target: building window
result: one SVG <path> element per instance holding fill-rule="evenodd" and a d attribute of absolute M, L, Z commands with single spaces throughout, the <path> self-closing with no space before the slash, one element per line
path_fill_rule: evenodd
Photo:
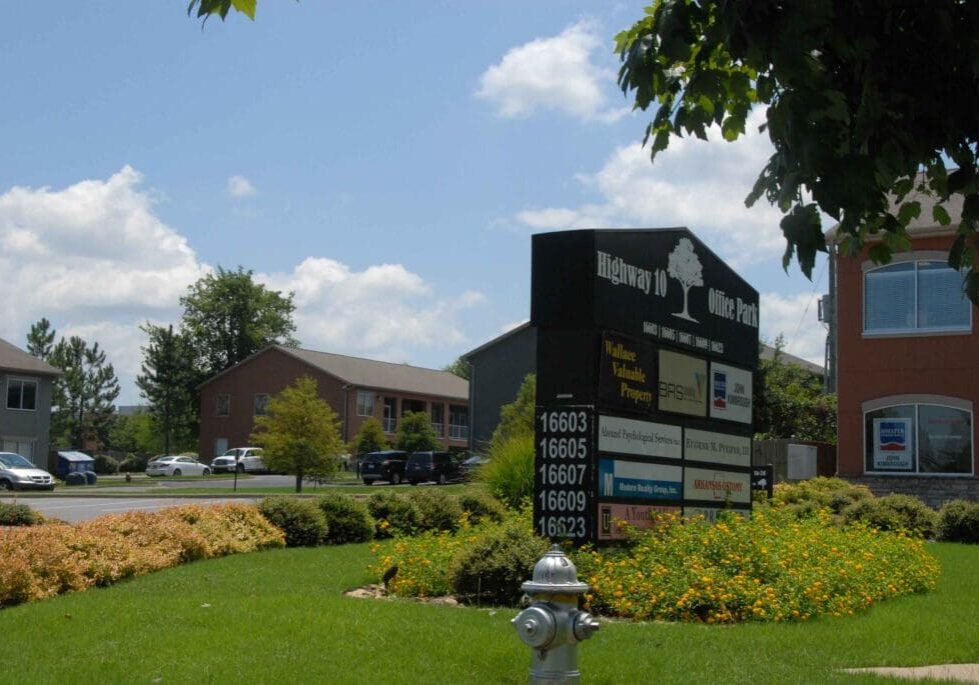
<path fill-rule="evenodd" d="M 945 262 L 920 260 L 901 262 L 867 270 L 864 276 L 864 333 L 898 333 L 960 331 L 971 331 L 971 305 L 963 290 L 963 278 L 961 273 L 949 267 Z"/>
<path fill-rule="evenodd" d="M 431 406 L 431 424 L 434 431 L 440 438 L 444 435 L 443 431 L 444 427 L 444 405 L 440 403 L 433 403 Z"/>
<path fill-rule="evenodd" d="M 216 417 L 228 417 L 230 414 L 230 394 L 216 394 Z"/>
<path fill-rule="evenodd" d="M 383 414 L 382 423 L 385 433 L 394 433 L 396 430 L 396 405 L 397 401 L 396 398 L 385 397 L 383 403 Z"/>
<path fill-rule="evenodd" d="M 30 461 L 35 464 L 35 453 L 36 439 L 32 438 L 4 437 L 0 441 L 0 451 L 16 453 L 26 458 Z"/>
<path fill-rule="evenodd" d="M 883 407 L 865 412 L 866 473 L 881 473 L 971 475 L 973 471 L 972 411 L 966 409 L 938 404 L 920 403 L 909 403 Z"/>
<path fill-rule="evenodd" d="M 374 416 L 374 401 L 375 397 L 374 392 L 358 390 L 357 393 L 357 416 Z"/>
<path fill-rule="evenodd" d="M 263 416 L 268 414 L 268 410 L 269 394 L 255 394 L 254 399 L 254 415 L 259 416 Z"/>
<path fill-rule="evenodd" d="M 468 407 L 456 405 L 450 405 L 449 412 L 449 436 L 451 439 L 464 440 L 468 439 L 469 434 L 468 419 Z"/>
<path fill-rule="evenodd" d="M 36 411 L 37 393 L 37 381 L 9 378 L 7 382 L 7 400 L 6 407 L 9 409 Z"/>

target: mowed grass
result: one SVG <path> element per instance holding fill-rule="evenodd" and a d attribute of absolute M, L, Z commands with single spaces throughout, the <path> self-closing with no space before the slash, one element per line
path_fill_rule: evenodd
<path fill-rule="evenodd" d="M 517 610 L 456 608 L 402 601 L 359 600 L 341 597 L 342 590 L 370 581 L 363 570 L 372 557 L 367 544 L 267 552 L 195 563 L 114 586 L 0 611 L 3 683 L 525 683 L 529 672 L 530 651 L 519 642 L 509 622 Z M 873 676 L 841 673 L 847 667 L 979 662 L 979 634 L 974 625 L 979 602 L 979 548 L 948 544 L 928 545 L 945 569 L 935 592 L 881 603 L 866 613 L 843 619 L 822 619 L 800 624 L 751 624 L 725 627 L 687 624 L 604 622 L 598 635 L 581 645 L 580 666 L 585 683 L 893 683 Z"/>

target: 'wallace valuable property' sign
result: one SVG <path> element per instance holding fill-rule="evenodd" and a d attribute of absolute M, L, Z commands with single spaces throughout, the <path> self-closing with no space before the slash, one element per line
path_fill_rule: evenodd
<path fill-rule="evenodd" d="M 538 330 L 535 519 L 539 534 L 584 541 L 621 538 L 615 520 L 641 527 L 650 525 L 659 511 L 714 517 L 722 507 L 749 513 L 753 374 L 757 366 L 759 313 L 757 293 L 685 228 L 628 230 L 584 230 L 542 234 L 533 237 L 531 322 Z"/>

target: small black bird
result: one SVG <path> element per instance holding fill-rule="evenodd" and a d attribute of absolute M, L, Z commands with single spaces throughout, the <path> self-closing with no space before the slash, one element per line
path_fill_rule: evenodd
<path fill-rule="evenodd" d="M 386 570 L 382 576 L 382 581 L 386 591 L 388 587 L 388 583 L 398 574 L 399 569 L 398 565 L 395 565 L 390 568 Z"/>

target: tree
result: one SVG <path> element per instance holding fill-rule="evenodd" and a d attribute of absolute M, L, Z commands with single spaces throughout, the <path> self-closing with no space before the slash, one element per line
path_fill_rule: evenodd
<path fill-rule="evenodd" d="M 371 452 L 380 451 L 386 449 L 388 445 L 386 437 L 380 420 L 374 417 L 370 417 L 361 424 L 360 430 L 354 439 L 351 445 L 351 451 L 358 457 Z"/>
<path fill-rule="evenodd" d="M 199 279 L 179 301 L 184 308 L 181 334 L 187 336 L 194 351 L 204 379 L 221 372 L 273 343 L 295 346 L 299 344 L 291 335 L 296 329 L 291 317 L 295 308 L 291 293 L 285 297 L 279 291 L 272 291 L 253 281 L 253 272 L 239 266 L 237 271 L 227 271 L 219 266 L 216 272 Z"/>
<path fill-rule="evenodd" d="M 696 322 L 688 313 L 688 297 L 689 289 L 693 286 L 703 286 L 702 266 L 694 250 L 692 242 L 687 238 L 681 238 L 673 251 L 669 254 L 667 272 L 669 276 L 678 280 L 683 288 L 683 311 L 674 315 L 691 321 Z"/>
<path fill-rule="evenodd" d="M 53 348 L 55 336 L 55 332 L 49 320 L 42 318 L 36 323 L 32 325 L 27 337 L 27 349 L 30 354 L 46 362 L 50 358 Z"/>
<path fill-rule="evenodd" d="M 434 450 L 439 448 L 440 444 L 437 434 L 432 426 L 430 416 L 425 412 L 407 412 L 402 417 L 396 432 L 395 445 L 397 449 L 409 452 Z"/>
<path fill-rule="evenodd" d="M 189 16 L 197 7 L 197 17 L 205 21 L 212 15 L 218 15 L 223 21 L 232 8 L 254 20 L 257 2 L 257 0 L 190 0 L 187 11 Z"/>
<path fill-rule="evenodd" d="M 797 365 L 786 362 L 782 354 L 784 342 L 781 336 L 775 341 L 775 352 L 771 359 L 762 359 L 755 375 L 754 411 L 756 438 L 761 439 L 794 438 L 835 444 L 837 440 L 837 406 L 836 395 L 823 393 L 822 377 Z"/>
<path fill-rule="evenodd" d="M 491 450 L 516 437 L 527 435 L 534 436 L 534 421 L 536 401 L 536 376 L 533 372 L 526 375 L 518 390 L 514 401 L 501 407 L 500 414 L 500 421 L 494 430 L 490 443 Z"/>
<path fill-rule="evenodd" d="M 342 453 L 344 446 L 340 434 L 338 417 L 329 404 L 319 397 L 315 380 L 307 376 L 302 376 L 292 385 L 269 399 L 268 414 L 255 417 L 255 430 L 249 439 L 263 448 L 263 461 L 270 470 L 294 474 L 296 478 L 296 493 L 301 492 L 303 478 L 308 474 L 330 476 L 337 470 L 337 456 Z"/>
<path fill-rule="evenodd" d="M 53 347 L 48 361 L 64 373 L 54 383 L 53 395 L 52 432 L 60 441 L 67 441 L 72 447 L 81 447 L 85 441 L 94 441 L 98 448 L 107 443 L 114 418 L 114 402 L 121 390 L 112 365 L 106 362 L 106 356 L 96 341 L 91 347 L 81 338 L 74 336 L 68 339 L 63 338 Z"/>
<path fill-rule="evenodd" d="M 127 453 L 148 455 L 150 454 L 171 453 L 170 450 L 165 450 L 162 438 L 163 432 L 159 426 L 156 418 L 148 412 L 140 412 L 126 416 L 117 416 L 109 433 L 108 448 Z M 176 446 L 176 452 L 192 444 L 182 444 L 178 442 Z"/>
<path fill-rule="evenodd" d="M 967 269 L 966 289 L 973 302 L 979 301 L 979 275 L 975 270 L 979 216 L 979 163 L 976 122 L 979 106 L 979 5 L 959 0 L 911 1 L 835 0 L 789 3 L 773 0 L 726 2 L 719 0 L 656 0 L 633 26 L 616 36 L 616 49 L 622 61 L 618 82 L 627 97 L 634 93 L 636 109 L 656 109 L 644 135 L 653 159 L 675 136 L 694 135 L 705 140 L 708 128 L 716 125 L 728 142 L 741 137 L 752 106 L 767 106 L 766 130 L 775 149 L 746 200 L 749 206 L 763 196 L 785 214 L 780 224 L 787 244 L 782 263 L 787 268 L 795 255 L 804 273 L 811 278 L 816 252 L 827 250 L 818 214 L 823 211 L 840 224 L 841 251 L 854 254 L 871 233 L 882 239 L 870 249 L 870 257 L 885 264 L 894 251 L 909 248 L 907 225 L 922 211 L 912 192 L 931 194 L 940 200 L 930 219 L 947 226 L 951 219 L 943 204 L 954 195 L 962 196 L 962 221 L 948 259 L 951 267 Z M 950 172 L 946 159 L 958 168 Z"/>
<path fill-rule="evenodd" d="M 453 362 L 442 369 L 468 381 L 471 380 L 471 364 L 461 356 Z"/>
<path fill-rule="evenodd" d="M 137 376 L 136 383 L 142 395 L 150 404 L 150 413 L 154 416 L 163 433 L 163 452 L 172 455 L 175 444 L 186 445 L 194 442 L 197 432 L 197 415 L 194 388 L 198 377 L 193 367 L 193 354 L 190 342 L 185 335 L 175 334 L 172 325 L 166 328 L 147 324 L 141 328 L 149 336 L 149 344 L 143 348 L 144 358 L 141 374 Z"/>

